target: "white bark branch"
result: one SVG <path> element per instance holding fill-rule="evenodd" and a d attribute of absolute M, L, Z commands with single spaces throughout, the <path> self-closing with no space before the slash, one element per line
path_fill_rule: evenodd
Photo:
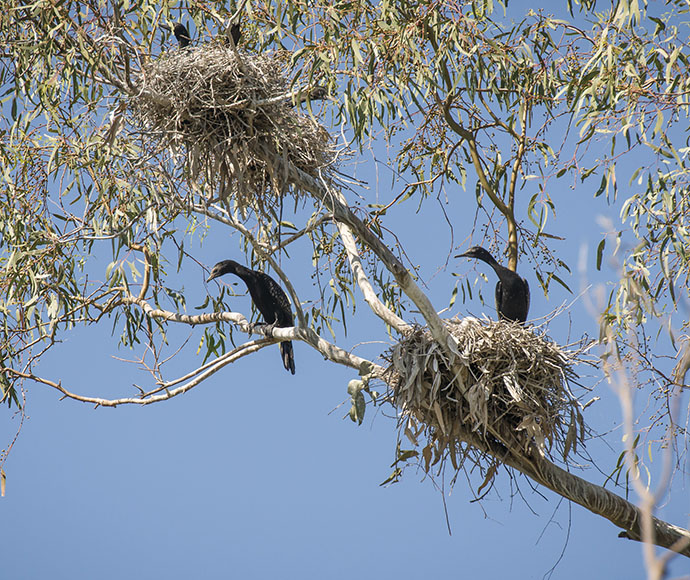
<path fill-rule="evenodd" d="M 126 397 L 111 399 L 81 395 L 72 392 L 57 382 L 26 372 L 7 367 L 2 369 L 19 377 L 52 387 L 62 393 L 64 397 L 98 406 L 111 407 L 126 404 L 147 405 L 167 400 L 184 393 L 195 387 L 226 366 L 265 347 L 287 340 L 298 340 L 308 344 L 318 351 L 328 360 L 358 370 L 366 363 L 373 375 L 379 377 L 383 376 L 384 368 L 366 359 L 353 354 L 325 340 L 310 328 L 290 327 L 273 328 L 270 336 L 266 335 L 264 327 L 254 328 L 242 314 L 233 312 L 219 312 L 197 315 L 187 315 L 155 308 L 139 297 L 128 295 L 122 299 L 122 303 L 138 306 L 148 317 L 192 326 L 210 324 L 221 321 L 229 322 L 238 326 L 242 331 L 263 336 L 261 339 L 249 341 L 184 375 L 173 380 L 161 383 L 154 389 L 134 397 Z M 126 289 L 118 289 L 124 293 Z"/>
<path fill-rule="evenodd" d="M 107 399 L 76 394 L 68 390 L 60 384 L 28 373 L 24 373 L 11 369 L 7 369 L 16 375 L 43 384 L 50 386 L 62 393 L 65 397 L 82 402 L 91 403 L 97 406 L 112 407 L 125 404 L 147 405 L 167 400 L 184 393 L 193 388 L 227 365 L 264 347 L 270 345 L 273 341 L 266 339 L 246 343 L 219 357 L 209 366 L 205 366 L 205 371 L 197 375 L 191 380 L 172 390 L 163 388 L 164 392 L 158 395 L 152 394 L 146 394 L 136 397 L 127 397 L 115 399 Z M 158 388 L 155 392 L 162 391 Z"/>
<path fill-rule="evenodd" d="M 221 321 L 229 322 L 237 325 L 243 332 L 251 333 L 251 326 L 247 320 L 242 314 L 234 312 L 217 312 L 198 315 L 187 315 L 169 311 L 154 308 L 145 300 L 130 295 L 122 299 L 123 303 L 133 304 L 139 306 L 146 315 L 152 318 L 194 326 L 210 324 Z"/>
<path fill-rule="evenodd" d="M 383 372 L 383 367 L 363 358 L 353 354 L 325 340 L 308 327 L 275 327 L 272 332 L 270 344 L 286 340 L 299 340 L 307 343 L 317 350 L 327 359 L 337 363 L 357 369 L 365 362 L 373 365 L 374 373 L 380 376 Z M 147 316 L 167 321 L 191 325 L 211 324 L 220 321 L 230 322 L 237 325 L 241 331 L 262 336 L 266 336 L 262 331 L 254 328 L 242 314 L 233 312 L 220 312 L 198 315 L 186 315 L 154 308 L 149 305 L 146 301 L 130 295 L 122 301 L 139 306 Z"/>
<path fill-rule="evenodd" d="M 540 455 L 536 449 L 518 453 L 496 443 L 489 443 L 486 439 L 474 432 L 465 431 L 458 437 L 473 447 L 491 455 L 503 464 L 520 472 L 559 495 L 610 521 L 618 527 L 624 530 L 619 536 L 642 541 L 642 530 L 644 514 L 638 507 L 612 492 L 566 471 Z M 690 532 L 652 516 L 650 520 L 653 528 L 653 543 L 681 554 L 690 557 Z"/>
<path fill-rule="evenodd" d="M 387 324 L 402 334 L 410 332 L 413 327 L 399 317 L 380 301 L 365 272 L 358 253 L 355 240 L 351 230 L 349 226 L 343 222 L 336 221 L 337 226 L 344 246 L 348 256 L 353 275 L 363 295 L 365 300 L 373 312 Z"/>
<path fill-rule="evenodd" d="M 405 267 L 376 234 L 371 231 L 348 207 L 341 193 L 331 188 L 322 180 L 320 181 L 291 165 L 290 170 L 291 180 L 300 187 L 309 192 L 326 206 L 333 215 L 335 220 L 347 224 L 359 238 L 360 242 L 364 243 L 373 251 L 395 278 L 402 291 L 412 300 L 425 320 L 434 339 L 446 355 L 453 366 L 459 354 L 456 340 L 449 332 L 428 298 L 416 284 Z"/>

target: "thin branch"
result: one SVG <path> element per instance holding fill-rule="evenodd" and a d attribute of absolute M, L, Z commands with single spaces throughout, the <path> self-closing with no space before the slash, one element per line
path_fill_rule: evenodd
<path fill-rule="evenodd" d="M 517 271 L 518 253 L 517 227 L 515 217 L 515 193 L 518 173 L 520 168 L 526 151 L 527 134 L 527 104 L 523 103 L 521 119 L 521 133 L 518 139 L 518 145 L 512 169 L 508 192 L 508 204 L 509 214 L 506 214 L 508 233 L 509 258 L 508 267 L 514 271 Z"/>
<path fill-rule="evenodd" d="M 306 226 L 299 231 L 283 240 L 269 247 L 268 250 L 270 253 L 274 253 L 283 248 L 286 247 L 298 239 L 314 230 L 321 225 L 333 219 L 333 215 L 329 214 L 319 216 L 318 219 L 308 222 Z"/>
<path fill-rule="evenodd" d="M 273 341 L 266 339 L 262 341 L 254 341 L 241 346 L 217 359 L 215 364 L 192 380 L 177 388 L 158 395 L 143 398 L 139 397 L 128 397 L 116 399 L 107 399 L 96 397 L 89 397 L 70 392 L 59 383 L 37 376 L 32 373 L 24 373 L 10 368 L 4 369 L 18 376 L 52 387 L 61 392 L 65 397 L 82 402 L 92 403 L 97 406 L 114 407 L 125 404 L 147 405 L 170 399 L 186 392 L 193 388 L 227 365 L 268 345 Z"/>
<path fill-rule="evenodd" d="M 442 110 L 444 118 L 452 130 L 467 142 L 474 167 L 482 187 L 500 212 L 507 217 L 510 213 L 508 206 L 496 194 L 490 183 L 481 163 L 474 134 L 460 125 L 453 117 L 450 108 L 452 102 L 450 95 L 442 102 L 437 102 Z"/>

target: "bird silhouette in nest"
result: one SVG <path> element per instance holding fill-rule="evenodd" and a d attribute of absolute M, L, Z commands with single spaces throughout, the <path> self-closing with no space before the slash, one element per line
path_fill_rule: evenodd
<path fill-rule="evenodd" d="M 530 305 L 530 292 L 528 282 L 515 272 L 498 263 L 487 250 L 479 246 L 474 246 L 464 253 L 454 256 L 459 257 L 474 258 L 485 262 L 493 268 L 499 279 L 495 288 L 495 301 L 499 319 L 523 323 L 526 321 Z"/>
<path fill-rule="evenodd" d="M 232 38 L 233 44 L 237 47 L 241 38 L 241 30 L 239 22 L 233 22 L 229 28 L 230 38 Z"/>
<path fill-rule="evenodd" d="M 268 330 L 275 328 L 291 327 L 295 325 L 288 297 L 278 283 L 268 275 L 262 272 L 250 269 L 232 260 L 224 260 L 214 265 L 207 282 L 226 274 L 234 274 L 244 281 L 254 304 L 261 314 Z M 282 341 L 279 345 L 284 368 L 295 375 L 295 368 L 293 346 L 291 341 Z"/>
<path fill-rule="evenodd" d="M 174 26 L 172 29 L 173 33 L 179 44 L 179 48 L 185 48 L 189 46 L 191 42 L 191 37 L 187 29 L 183 24 L 178 22 Z M 160 27 L 168 31 L 171 31 L 170 26 L 166 24 L 162 24 Z"/>

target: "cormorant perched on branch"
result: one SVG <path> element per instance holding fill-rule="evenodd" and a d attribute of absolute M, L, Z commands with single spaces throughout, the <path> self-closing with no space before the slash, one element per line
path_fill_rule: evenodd
<path fill-rule="evenodd" d="M 530 293 L 527 281 L 515 272 L 499 264 L 487 250 L 479 246 L 474 246 L 464 253 L 454 256 L 480 259 L 490 265 L 496 273 L 499 279 L 496 285 L 495 294 L 496 308 L 500 319 L 514 321 L 522 323 L 526 322 L 530 304 Z"/>
<path fill-rule="evenodd" d="M 207 282 L 228 273 L 238 276 L 245 282 L 253 302 L 261 314 L 265 323 L 272 327 L 294 327 L 294 320 L 288 297 L 276 281 L 263 272 L 252 270 L 232 260 L 226 260 L 218 263 L 214 266 Z M 295 367 L 292 341 L 281 341 L 280 346 L 281 355 L 285 369 L 295 375 Z"/>
<path fill-rule="evenodd" d="M 191 41 L 191 38 L 187 29 L 182 23 L 176 23 L 172 31 L 179 43 L 180 48 L 188 47 Z M 161 28 L 170 31 L 170 27 L 166 24 L 161 24 Z"/>

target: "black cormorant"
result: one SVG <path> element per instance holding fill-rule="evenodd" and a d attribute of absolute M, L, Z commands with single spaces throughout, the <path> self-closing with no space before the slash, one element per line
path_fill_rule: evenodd
<path fill-rule="evenodd" d="M 180 48 L 188 47 L 191 41 L 191 38 L 187 29 L 182 23 L 176 23 L 173 28 L 172 31 L 179 43 Z M 166 24 L 161 24 L 161 28 L 170 31 L 170 27 Z"/>
<path fill-rule="evenodd" d="M 474 246 L 464 253 L 454 256 L 480 259 L 490 265 L 496 273 L 499 279 L 496 285 L 495 294 L 496 308 L 500 319 L 515 321 L 523 323 L 526 321 L 530 304 L 530 293 L 527 281 L 515 272 L 499 264 L 487 250 L 479 246 Z"/>
<path fill-rule="evenodd" d="M 245 282 L 253 302 L 261 314 L 266 324 L 275 327 L 294 327 L 294 320 L 288 297 L 278 283 L 265 273 L 250 269 L 232 260 L 226 260 L 218 263 L 214 266 L 207 282 L 228 273 L 238 276 Z M 295 367 L 292 341 L 281 341 L 280 346 L 281 355 L 285 369 L 295 375 Z"/>
<path fill-rule="evenodd" d="M 230 35 L 232 39 L 235 46 L 238 46 L 241 36 L 241 29 L 239 23 L 233 23 L 230 27 Z"/>

